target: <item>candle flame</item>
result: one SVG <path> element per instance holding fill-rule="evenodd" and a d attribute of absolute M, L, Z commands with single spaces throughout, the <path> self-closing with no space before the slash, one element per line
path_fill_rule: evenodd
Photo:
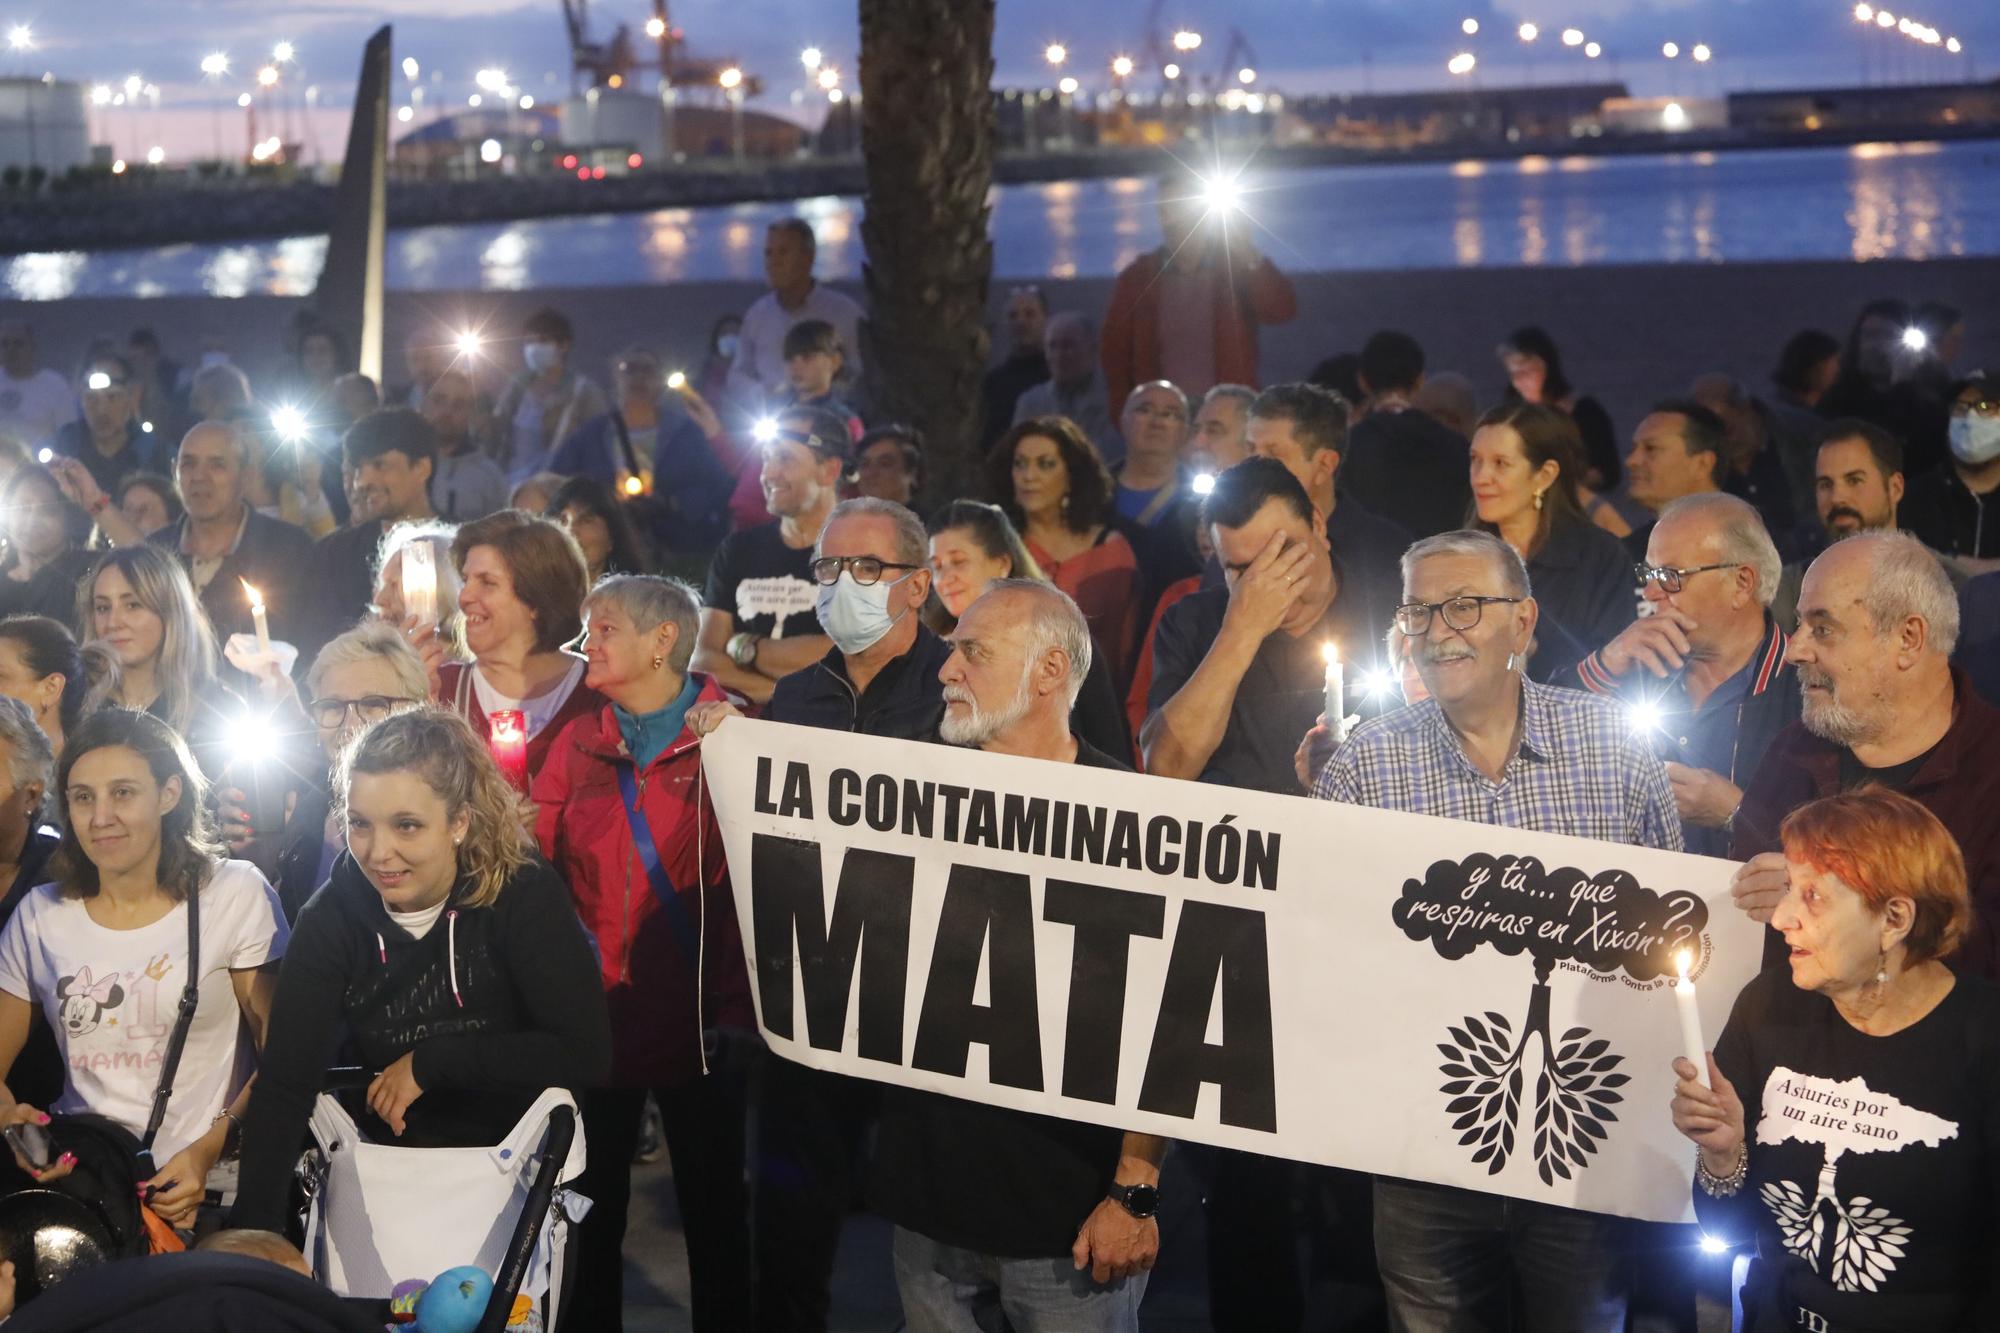
<path fill-rule="evenodd" d="M 638 496 L 644 492 L 644 482 L 640 477 L 633 475 L 626 477 L 623 486 L 624 491 L 631 496 Z"/>
<path fill-rule="evenodd" d="M 525 726 L 525 718 L 518 710 L 497 710 L 489 714 L 490 731 L 494 741 L 503 743 L 519 741 L 524 738 Z"/>
<path fill-rule="evenodd" d="M 259 590 L 245 579 L 239 578 L 247 599 L 253 611 L 262 610 L 264 606 L 264 600 Z"/>
<path fill-rule="evenodd" d="M 1683 949 L 1677 952 L 1675 957 L 1681 983 L 1689 983 L 1689 971 L 1691 964 L 1691 956 L 1690 951 Z"/>
<path fill-rule="evenodd" d="M 1329 666 L 1338 665 L 1340 661 L 1339 649 L 1337 644 L 1330 641 L 1324 645 L 1322 650 L 1325 661 Z"/>

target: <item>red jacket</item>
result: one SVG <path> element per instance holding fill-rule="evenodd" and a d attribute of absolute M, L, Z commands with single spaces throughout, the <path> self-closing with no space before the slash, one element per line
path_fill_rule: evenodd
<path fill-rule="evenodd" d="M 616 769 L 630 759 L 610 704 L 595 713 L 572 721 L 557 739 L 532 785 L 538 844 L 568 884 L 580 917 L 596 941 L 613 1031 L 612 1087 L 674 1086 L 700 1076 L 703 1029 L 755 1027 L 745 960 L 729 886 L 723 844 L 711 807 L 701 793 L 699 744 L 689 728 L 638 775 L 638 802 L 680 900 L 701 932 L 701 988 L 635 850 Z M 728 697 L 714 680 L 699 676 L 701 702 Z"/>
<path fill-rule="evenodd" d="M 1158 280 L 1165 262 L 1162 249 L 1140 255 L 1117 275 L 1103 322 L 1100 351 L 1109 408 L 1114 415 L 1123 412 L 1126 398 L 1137 384 L 1160 379 Z M 1263 324 L 1282 324 L 1295 317 L 1298 305 L 1291 283 L 1268 259 L 1260 259 L 1239 285 L 1221 285 L 1212 315 L 1216 382 L 1258 387 L 1258 327 Z M 1211 386 L 1182 386 L 1193 393 Z"/>
<path fill-rule="evenodd" d="M 579 679 L 561 707 L 547 725 L 530 737 L 526 746 L 527 771 L 531 779 L 541 771 L 552 745 L 568 724 L 579 717 L 592 716 L 608 705 L 604 697 Z M 439 686 L 434 699 L 442 707 L 460 712 L 469 722 L 475 734 L 483 738 L 490 738 L 490 725 L 486 713 L 480 708 L 469 664 L 447 663 L 439 668 Z"/>

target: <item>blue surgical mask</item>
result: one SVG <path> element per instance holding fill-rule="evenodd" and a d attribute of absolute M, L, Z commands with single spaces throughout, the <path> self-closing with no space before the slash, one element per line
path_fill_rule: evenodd
<path fill-rule="evenodd" d="M 2000 418 L 1968 416 L 1952 418 L 1949 425 L 1948 438 L 1951 452 L 1959 461 L 1969 466 L 1975 466 L 1991 461 L 2000 456 Z"/>
<path fill-rule="evenodd" d="M 719 355 L 724 358 L 733 360 L 737 354 L 740 342 L 739 334 L 721 334 L 717 339 L 717 350 Z"/>
<path fill-rule="evenodd" d="M 890 592 L 903 579 L 885 580 L 866 586 L 856 583 L 851 572 L 844 569 L 835 584 L 818 586 L 816 602 L 816 615 L 823 629 L 844 654 L 855 654 L 865 651 L 881 640 L 896 624 L 902 613 L 891 614 L 889 610 Z"/>
<path fill-rule="evenodd" d="M 557 365 L 560 357 L 559 349 L 552 343 L 540 341 L 530 341 L 523 344 L 524 363 L 530 372 L 537 375 L 545 373 Z"/>

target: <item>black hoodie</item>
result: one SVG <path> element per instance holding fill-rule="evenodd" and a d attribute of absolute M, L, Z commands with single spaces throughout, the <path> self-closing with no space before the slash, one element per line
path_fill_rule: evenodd
<path fill-rule="evenodd" d="M 280 975 L 259 1075 L 247 1118 L 235 1225 L 283 1231 L 288 1187 L 315 1095 L 344 1040 L 353 1061 L 375 1072 L 414 1050 L 413 1074 L 423 1091 L 405 1113 L 406 1131 L 399 1139 L 354 1096 L 347 1100 L 365 1136 L 405 1146 L 486 1146 L 502 1139 L 543 1088 L 596 1085 L 610 1070 L 610 1032 L 598 967 L 565 885 L 539 857 L 520 868 L 488 908 L 449 908 L 420 941 L 391 921 L 378 894 L 349 854 L 342 854 L 324 885 L 300 912 Z M 462 879 L 450 896 L 456 904 L 470 889 Z"/>

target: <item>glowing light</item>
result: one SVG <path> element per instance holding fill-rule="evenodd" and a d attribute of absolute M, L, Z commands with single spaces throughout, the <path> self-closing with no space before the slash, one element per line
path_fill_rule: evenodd
<path fill-rule="evenodd" d="M 721 71 L 718 76 L 718 85 L 727 90 L 735 90 L 741 86 L 744 78 L 742 69 L 732 66 Z"/>
<path fill-rule="evenodd" d="M 1176 32 L 1173 36 L 1173 46 L 1177 51 L 1192 52 L 1201 46 L 1203 39 L 1201 34 L 1191 30 L 1184 29 Z"/>
<path fill-rule="evenodd" d="M 304 413 L 296 405 L 285 404 L 273 409 L 270 420 L 273 428 L 283 442 L 290 443 L 303 439 L 308 434 L 308 423 Z"/>
<path fill-rule="evenodd" d="M 825 91 L 831 91 L 838 86 L 840 79 L 838 70 L 829 66 L 820 70 L 817 77 L 818 86 Z"/>
<path fill-rule="evenodd" d="M 453 344 L 458 353 L 464 357 L 476 357 L 481 351 L 483 344 L 483 337 L 477 332 L 469 329 L 460 331 L 455 337 Z"/>
<path fill-rule="evenodd" d="M 666 387 L 670 390 L 678 392 L 684 389 L 687 384 L 687 378 L 684 372 L 674 371 L 667 376 Z"/>
<path fill-rule="evenodd" d="M 827 93 L 828 99 L 831 103 L 838 104 L 844 100 L 844 93 L 839 88 L 834 88 Z"/>
<path fill-rule="evenodd" d="M 1677 43 L 1669 41 L 1663 44 L 1661 51 L 1663 57 L 1670 60 L 1679 57 L 1680 49 Z"/>
<path fill-rule="evenodd" d="M 166 156 L 163 147 L 155 145 L 149 149 L 146 158 L 148 165 L 158 166 L 164 163 Z"/>
<path fill-rule="evenodd" d="M 518 105 L 521 110 L 532 110 L 535 105 L 535 100 L 532 95 L 524 95 L 519 100 Z"/>
<path fill-rule="evenodd" d="M 499 162 L 504 154 L 503 146 L 498 139 L 488 138 L 480 144 L 479 155 L 482 162 L 490 164 Z"/>
<path fill-rule="evenodd" d="M 273 66 L 267 65 L 257 70 L 256 81 L 260 86 L 268 88 L 274 86 L 279 80 L 279 71 Z"/>
<path fill-rule="evenodd" d="M 1728 1252 L 1729 1246 L 1727 1242 L 1707 1234 L 1703 1234 L 1699 1243 L 1703 1254 L 1718 1255 Z"/>
<path fill-rule="evenodd" d="M 1448 72 L 1454 75 L 1465 75 L 1470 73 L 1476 68 L 1477 62 L 1476 57 L 1471 52 L 1462 52 L 1453 56 L 1447 63 Z"/>
<path fill-rule="evenodd" d="M 1073 95 L 1078 91 L 1080 86 L 1078 80 L 1072 76 L 1066 76 L 1058 82 L 1058 90 L 1065 96 Z"/>
<path fill-rule="evenodd" d="M 758 445 L 766 445 L 776 440 L 778 433 L 778 424 L 775 418 L 763 417 L 756 420 L 752 427 L 752 438 Z"/>
<path fill-rule="evenodd" d="M 1135 67 L 1134 62 L 1130 56 L 1121 55 L 1114 58 L 1111 63 L 1111 70 L 1115 77 L 1122 79 L 1130 77 Z"/>
<path fill-rule="evenodd" d="M 1901 344 L 1905 349 L 1915 352 L 1922 352 L 1928 349 L 1929 343 L 1928 336 L 1922 328 L 1913 325 L 1905 329 L 1901 338 Z"/>
<path fill-rule="evenodd" d="M 1585 36 L 1581 30 L 1572 27 L 1564 29 L 1561 35 L 1562 44 L 1569 47 L 1575 47 L 1583 44 Z"/>
<path fill-rule="evenodd" d="M 249 93 L 245 92 L 240 94 L 236 100 L 236 105 L 240 108 L 247 108 L 251 106 L 253 99 Z"/>
<path fill-rule="evenodd" d="M 17 24 L 9 28 L 8 35 L 9 48 L 16 52 L 32 50 L 34 46 L 33 30 L 29 25 Z"/>
<path fill-rule="evenodd" d="M 226 74 L 229 68 L 229 58 L 226 53 L 216 52 L 208 55 L 203 58 L 200 65 L 201 71 L 206 77 L 219 77 Z"/>
<path fill-rule="evenodd" d="M 1052 43 L 1045 48 L 1044 55 L 1046 62 L 1053 66 L 1059 66 L 1066 62 L 1068 55 L 1067 47 L 1060 43 Z"/>
<path fill-rule="evenodd" d="M 629 170 L 638 170 L 643 164 L 643 158 L 641 154 L 634 152 L 627 156 L 626 163 Z"/>
<path fill-rule="evenodd" d="M 477 93 L 473 93 L 468 98 L 468 107 L 477 108 L 481 106 L 483 100 L 481 95 Z"/>
<path fill-rule="evenodd" d="M 823 62 L 823 53 L 819 47 L 808 47 L 801 52 L 800 61 L 807 70 L 818 70 Z"/>
<path fill-rule="evenodd" d="M 1210 213 L 1228 214 L 1240 206 L 1240 190 L 1233 178 L 1216 177 L 1204 181 L 1202 187 L 1202 199 Z"/>
<path fill-rule="evenodd" d="M 1706 44 L 1698 44 L 1692 49 L 1691 56 L 1697 63 L 1705 63 L 1712 58 L 1712 50 Z"/>
<path fill-rule="evenodd" d="M 408 123 L 414 119 L 414 112 L 412 107 L 406 105 L 398 108 L 396 115 L 399 122 L 404 123 Z"/>
<path fill-rule="evenodd" d="M 127 163 L 122 159 L 115 159 L 110 168 L 112 174 L 117 175 L 123 175 L 127 169 Z"/>
<path fill-rule="evenodd" d="M 1163 67 L 1163 76 L 1169 80 L 1174 80 L 1180 77 L 1182 70 L 1179 64 L 1170 62 Z"/>
<path fill-rule="evenodd" d="M 292 43 L 288 41 L 280 41 L 273 46 L 272 59 L 279 63 L 289 63 L 294 59 L 295 49 Z"/>
<path fill-rule="evenodd" d="M 1389 693 L 1399 687 L 1399 683 L 1395 677 L 1387 671 L 1379 669 L 1371 669 L 1363 674 L 1361 682 L 1362 689 L 1370 698 Z"/>
<path fill-rule="evenodd" d="M 1203 471 L 1195 474 L 1191 480 L 1191 488 L 1195 494 L 1205 496 L 1213 491 L 1216 479 L 1214 473 Z"/>
<path fill-rule="evenodd" d="M 38 451 L 37 458 L 41 464 L 46 465 L 52 461 L 54 457 L 54 452 L 51 448 L 43 447 Z"/>
<path fill-rule="evenodd" d="M 1628 720 L 1632 728 L 1637 731 L 1648 732 L 1660 730 L 1663 724 L 1663 715 L 1658 705 L 1652 701 L 1642 700 L 1629 705 L 1627 710 Z"/>
<path fill-rule="evenodd" d="M 1477 19 L 1468 17 L 1460 25 L 1463 34 L 1469 36 L 1476 35 L 1480 30 L 1480 25 Z"/>
<path fill-rule="evenodd" d="M 418 79 L 420 71 L 419 62 L 413 57 L 405 57 L 401 63 L 402 72 L 407 80 L 414 82 Z"/>
<path fill-rule="evenodd" d="M 1670 130 L 1684 129 L 1689 123 L 1689 117 L 1679 102 L 1669 102 L 1662 112 L 1662 126 Z"/>
<path fill-rule="evenodd" d="M 658 40 L 665 36 L 667 30 L 667 26 L 664 20 L 656 16 L 647 20 L 644 30 L 648 38 Z"/>
<path fill-rule="evenodd" d="M 644 483 L 641 477 L 634 475 L 628 475 L 624 480 L 622 488 L 626 495 L 636 497 L 644 493 Z"/>
<path fill-rule="evenodd" d="M 1521 41 L 1532 43 L 1539 37 L 1540 31 L 1537 25 L 1531 22 L 1521 23 L 1518 29 L 1518 35 Z"/>
<path fill-rule="evenodd" d="M 128 98 L 135 99 L 139 97 L 144 90 L 144 80 L 136 74 L 127 77 L 123 84 L 124 90 Z"/>
<path fill-rule="evenodd" d="M 1599 58 L 1602 53 L 1602 47 L 1598 42 L 1590 41 L 1584 48 L 1584 53 L 1587 58 L 1594 59 Z"/>
<path fill-rule="evenodd" d="M 1255 84 L 1257 77 L 1257 73 L 1255 69 L 1247 66 L 1240 69 L 1237 73 L 1238 81 L 1245 85 Z"/>
<path fill-rule="evenodd" d="M 112 384 L 110 376 L 105 371 L 92 372 L 87 378 L 86 387 L 88 391 L 99 391 L 108 390 Z"/>
<path fill-rule="evenodd" d="M 154 433 L 155 429 L 154 423 L 149 420 L 140 422 L 140 427 L 143 433 L 148 434 Z"/>
<path fill-rule="evenodd" d="M 1853 15 L 1856 21 L 1864 23 L 1872 22 L 1874 15 L 1874 11 L 1872 6 L 1866 3 L 1861 3 L 1854 6 Z"/>
<path fill-rule="evenodd" d="M 1877 10 L 1875 21 L 1880 28 L 1887 29 L 1895 27 L 1897 21 L 1892 13 L 1885 11 Z"/>
<path fill-rule="evenodd" d="M 93 106 L 108 106 L 112 97 L 112 89 L 107 85 L 99 85 L 92 86 L 90 100 Z"/>
<path fill-rule="evenodd" d="M 497 92 L 504 90 L 509 84 L 505 71 L 495 68 L 484 68 L 475 73 L 475 83 L 481 90 Z"/>
<path fill-rule="evenodd" d="M 1959 40 L 1954 36 L 1945 39 L 1944 45 L 1947 51 L 1954 54 L 1959 54 L 1962 50 L 1962 45 Z"/>

